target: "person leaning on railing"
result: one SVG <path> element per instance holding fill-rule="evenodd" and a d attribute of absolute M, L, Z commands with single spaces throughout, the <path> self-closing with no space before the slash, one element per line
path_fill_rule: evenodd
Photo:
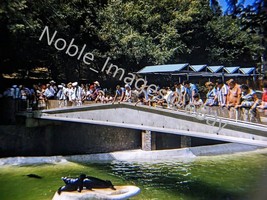
<path fill-rule="evenodd" d="M 43 95 L 45 96 L 46 102 L 48 100 L 55 99 L 56 91 L 55 91 L 53 86 L 49 84 L 46 84 L 46 88 Z"/>
<path fill-rule="evenodd" d="M 260 105 L 257 106 L 257 107 L 260 111 L 265 110 L 267 110 L 267 83 L 264 83 L 263 86 L 263 92 L 261 101 Z"/>
<path fill-rule="evenodd" d="M 201 94 L 198 93 L 194 94 L 192 103 L 195 107 L 197 110 L 201 108 L 203 106 L 203 102 L 201 98 L 200 99 L 200 95 Z"/>
<path fill-rule="evenodd" d="M 119 99 L 118 103 L 122 102 L 125 96 L 125 88 L 124 88 L 119 85 L 117 85 L 116 88 L 116 90 L 114 98 L 112 104 L 114 104 L 117 99 L 118 97 Z"/>
<path fill-rule="evenodd" d="M 72 100 L 73 92 L 74 94 L 74 89 L 72 85 L 72 82 L 69 82 L 67 85 L 67 87 L 65 91 L 65 93 L 67 101 L 67 105 L 72 105 L 73 104 Z"/>
<path fill-rule="evenodd" d="M 193 98 L 194 94 L 198 93 L 198 90 L 196 85 L 191 83 L 188 81 L 184 81 L 183 83 L 184 89 L 183 98 L 182 96 L 183 102 L 183 106 L 185 109 L 186 105 L 187 105 L 193 101 Z"/>
<path fill-rule="evenodd" d="M 125 95 L 123 101 L 124 102 L 132 102 L 132 93 L 131 86 L 128 84 L 126 84 L 125 87 Z"/>
<path fill-rule="evenodd" d="M 99 103 L 98 102 L 102 103 L 106 103 L 106 97 L 104 92 L 103 91 L 99 91 L 98 94 L 98 95 L 95 100 L 95 103 Z"/>
<path fill-rule="evenodd" d="M 221 81 L 223 80 L 218 79 L 217 81 L 216 79 L 216 83 L 215 85 L 217 92 L 215 99 L 218 101 L 218 105 L 222 107 L 225 107 L 226 105 L 226 99 L 228 92 L 228 86 Z"/>
<path fill-rule="evenodd" d="M 226 107 L 226 100 L 229 88 L 228 85 L 224 84 L 222 80 L 221 79 L 217 79 L 215 83 L 216 91 L 217 92 L 215 98 L 215 102 L 216 100 L 219 107 L 218 106 L 217 114 L 222 117 L 228 117 L 228 111 Z"/>
<path fill-rule="evenodd" d="M 78 84 L 78 82 L 73 82 L 75 83 L 72 83 L 73 88 L 72 101 L 73 101 L 75 106 L 81 106 L 82 104 L 82 100 L 84 95 L 84 91 L 83 90 Z"/>
<path fill-rule="evenodd" d="M 174 95 L 175 99 L 173 103 L 179 108 L 181 108 L 183 104 L 183 98 L 185 91 L 185 89 L 181 82 L 177 82 L 179 83 L 175 83 L 174 86 Z"/>
<path fill-rule="evenodd" d="M 215 88 L 214 85 L 212 82 L 206 82 L 205 86 L 207 87 L 208 91 L 206 95 L 207 98 L 205 102 L 205 106 L 217 106 L 218 104 L 218 102 L 216 98 L 217 92 L 216 86 Z"/>
<path fill-rule="evenodd" d="M 167 100 L 168 96 L 167 88 L 163 89 L 161 93 L 162 93 L 163 96 L 161 96 L 163 97 L 158 100 L 157 101 L 157 105 L 159 106 L 163 106 L 167 104 Z"/>
<path fill-rule="evenodd" d="M 226 107 L 228 108 L 229 112 L 229 118 L 233 119 L 237 119 L 237 115 L 238 113 L 236 109 L 235 110 L 235 106 L 239 104 L 240 103 L 241 95 L 242 92 L 241 91 L 240 85 L 239 85 L 232 79 L 231 79 L 226 82 L 228 84 L 229 88 L 227 96 Z"/>
<path fill-rule="evenodd" d="M 240 87 L 242 92 L 241 96 L 241 100 L 239 104 L 235 106 L 235 108 L 239 108 L 242 110 L 243 114 L 243 120 L 246 121 L 256 122 L 257 121 L 256 116 L 256 107 L 258 104 L 258 99 L 255 91 L 254 91 L 246 85 L 244 84 Z"/>

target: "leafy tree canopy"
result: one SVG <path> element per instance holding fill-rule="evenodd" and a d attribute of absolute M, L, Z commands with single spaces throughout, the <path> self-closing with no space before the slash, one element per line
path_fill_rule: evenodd
<path fill-rule="evenodd" d="M 1 26 L 0 35 L 0 73 L 12 72 L 21 69 L 26 71 L 39 66 L 48 67 L 54 79 L 61 79 L 72 80 L 94 78 L 96 74 L 91 73 L 88 65 L 48 45 L 44 42 L 38 40 L 45 26 L 49 26 L 50 31 L 58 31 L 58 36 L 70 42 L 73 37 L 80 49 L 86 43 L 87 49 L 95 55 L 96 61 L 91 65 L 100 69 L 105 58 L 110 56 L 113 62 L 129 71 L 136 71 L 148 64 L 161 64 L 186 62 L 194 64 L 200 63 L 228 65 L 232 64 L 245 65 L 255 65 L 259 60 L 255 59 L 255 55 L 261 55 L 265 48 L 261 39 L 265 37 L 266 29 L 261 21 L 265 14 L 259 14 L 259 8 L 255 9 L 242 8 L 237 17 L 223 15 L 217 0 L 162 0 L 158 1 L 146 0 L 78 0 L 66 1 L 46 0 L 42 1 L 26 0 L 1 0 L 0 5 L 0 22 Z M 265 4 L 258 3 L 262 8 L 266 8 Z M 262 34 L 258 34 L 256 30 L 260 30 Z"/>

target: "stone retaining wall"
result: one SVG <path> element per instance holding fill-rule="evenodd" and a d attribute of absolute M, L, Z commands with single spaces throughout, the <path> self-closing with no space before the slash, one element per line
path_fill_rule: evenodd
<path fill-rule="evenodd" d="M 136 130 L 112 127 L 91 125 L 85 124 L 65 123 L 61 123 L 56 125 L 50 125 L 31 128 L 26 128 L 23 124 L 19 125 L 0 126 L 0 157 L 15 156 L 39 156 L 62 155 L 85 154 L 99 153 L 135 149 L 141 149 L 141 135 L 140 131 Z"/>

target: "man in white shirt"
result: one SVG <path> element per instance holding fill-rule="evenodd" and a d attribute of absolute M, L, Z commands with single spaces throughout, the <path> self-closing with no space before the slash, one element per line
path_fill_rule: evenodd
<path fill-rule="evenodd" d="M 176 97 L 176 102 L 174 102 L 178 105 L 182 105 L 183 101 L 183 97 L 185 90 L 185 89 L 181 82 L 177 83 L 174 84 L 175 89 L 174 94 Z"/>
<path fill-rule="evenodd" d="M 224 107 L 226 104 L 226 99 L 228 92 L 228 86 L 221 81 L 223 80 L 218 79 L 217 81 L 216 79 L 217 94 L 215 98 L 217 98 L 219 106 Z"/>
<path fill-rule="evenodd" d="M 74 87 L 72 98 L 73 103 L 74 101 L 74 105 L 79 106 L 83 105 L 82 104 L 82 101 L 84 93 L 82 88 L 79 86 L 77 82 L 73 82 L 75 83 L 72 83 L 73 89 Z"/>

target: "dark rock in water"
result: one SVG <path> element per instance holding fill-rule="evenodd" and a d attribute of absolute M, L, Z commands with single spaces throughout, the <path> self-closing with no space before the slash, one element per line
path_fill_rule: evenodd
<path fill-rule="evenodd" d="M 42 177 L 38 175 L 34 174 L 28 174 L 27 176 L 31 178 L 43 179 L 42 178 Z"/>

